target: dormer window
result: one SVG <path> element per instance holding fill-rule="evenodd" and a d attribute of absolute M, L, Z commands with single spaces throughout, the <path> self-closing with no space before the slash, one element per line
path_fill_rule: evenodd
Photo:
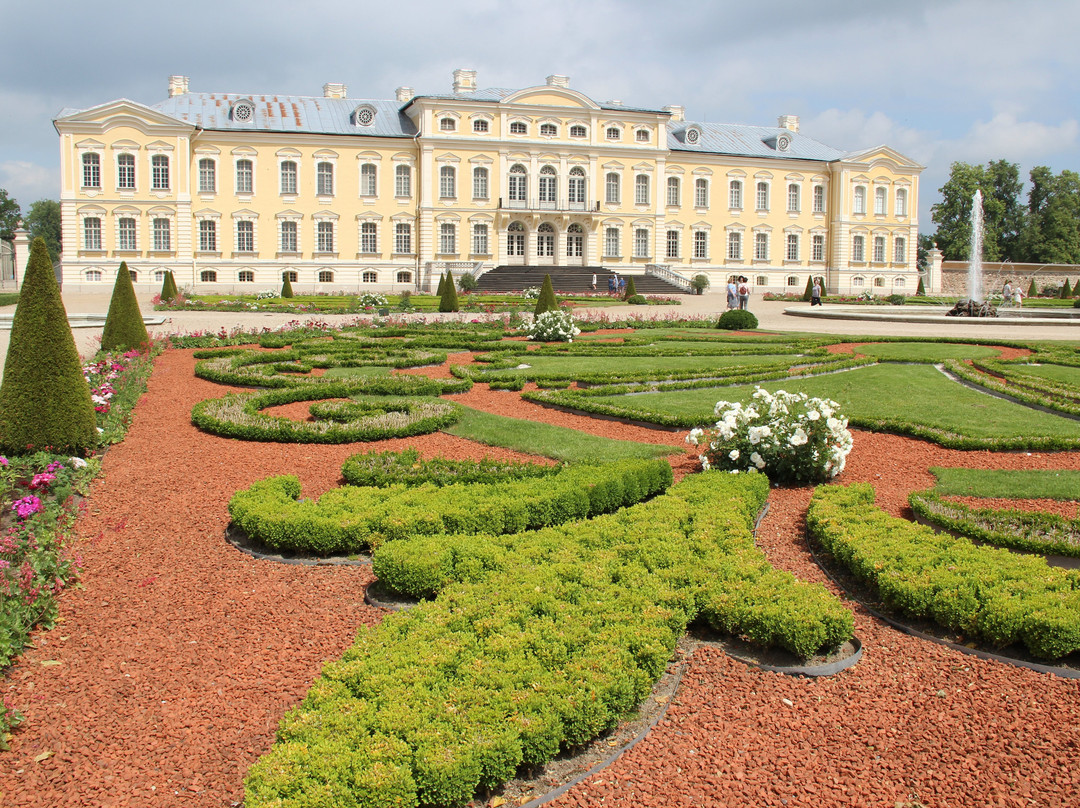
<path fill-rule="evenodd" d="M 540 125 L 540 134 L 544 137 L 555 137 L 557 133 L 557 128 L 555 124 L 549 123 L 545 123 Z"/>
<path fill-rule="evenodd" d="M 583 138 L 587 136 L 587 131 L 585 126 L 581 125 L 572 125 L 569 130 L 570 137 L 575 138 Z"/>
<path fill-rule="evenodd" d="M 523 122 L 515 121 L 510 123 L 510 134 L 523 135 L 527 134 L 527 125 Z"/>
<path fill-rule="evenodd" d="M 354 111 L 353 116 L 354 125 L 361 127 L 366 127 L 370 126 L 374 123 L 376 111 L 373 106 L 365 104 L 357 107 Z"/>
<path fill-rule="evenodd" d="M 454 118 L 450 117 L 444 117 L 440 119 L 439 124 L 440 131 L 447 132 L 452 132 L 456 131 L 456 122 Z"/>
<path fill-rule="evenodd" d="M 621 136 L 621 130 L 617 127 L 607 127 L 605 135 L 607 140 L 619 140 Z"/>
<path fill-rule="evenodd" d="M 684 133 L 684 140 L 687 144 L 694 145 L 699 144 L 701 137 L 701 131 L 699 127 L 695 126 L 689 126 Z"/>
<path fill-rule="evenodd" d="M 473 121 L 473 131 L 477 133 L 487 133 L 489 130 L 489 122 L 484 119 L 478 119 Z"/>
<path fill-rule="evenodd" d="M 243 123 L 249 123 L 253 121 L 255 112 L 254 103 L 249 99 L 241 99 L 234 103 L 231 110 L 231 117 L 234 122 Z"/>
<path fill-rule="evenodd" d="M 776 142 L 776 147 L 777 151 L 785 152 L 789 149 L 791 140 L 789 136 L 783 133 L 782 135 L 778 136 Z"/>

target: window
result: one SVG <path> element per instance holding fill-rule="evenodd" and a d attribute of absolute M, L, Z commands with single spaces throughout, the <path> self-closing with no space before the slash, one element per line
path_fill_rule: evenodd
<path fill-rule="evenodd" d="M 895 216 L 900 217 L 907 215 L 907 189 L 896 189 L 894 206 Z"/>
<path fill-rule="evenodd" d="M 403 271 L 405 270 L 397 272 L 396 277 L 396 282 L 402 284 L 407 284 L 412 282 L 412 275 L 410 271 Z"/>
<path fill-rule="evenodd" d="M 758 232 L 754 234 L 754 260 L 768 260 L 768 243 L 769 241 L 768 234 L 764 232 Z"/>
<path fill-rule="evenodd" d="M 280 190 L 281 194 L 291 195 L 297 193 L 297 164 L 293 161 L 285 161 L 280 164 Z M 331 175 L 331 189 L 332 187 L 332 173 Z"/>
<path fill-rule="evenodd" d="M 242 283 L 253 283 L 255 278 L 254 271 L 248 270 L 243 270 L 238 273 L 238 281 Z"/>
<path fill-rule="evenodd" d="M 570 170 L 568 184 L 568 200 L 570 203 L 583 205 L 585 203 L 586 189 L 585 171 L 581 168 L 576 166 Z"/>
<path fill-rule="evenodd" d="M 893 259 L 894 263 L 906 263 L 906 239 L 902 237 L 897 237 L 894 241 L 894 255 Z"/>
<path fill-rule="evenodd" d="M 537 233 L 537 256 L 550 257 L 555 255 L 554 244 L 555 241 L 554 228 L 550 223 L 545 222 L 539 226 Z"/>
<path fill-rule="evenodd" d="M 812 193 L 812 204 L 814 213 L 823 213 L 825 209 L 824 187 L 821 185 L 814 185 Z"/>
<path fill-rule="evenodd" d="M 334 273 L 329 270 L 321 270 L 317 276 L 317 281 L 320 283 L 332 283 L 334 279 Z"/>
<path fill-rule="evenodd" d="M 646 143 L 650 141 L 650 134 L 648 130 L 642 129 L 638 129 L 635 134 L 637 142 L 642 143 Z"/>
<path fill-rule="evenodd" d="M 515 221 L 508 226 L 507 233 L 507 254 L 511 256 L 525 256 L 525 229 L 523 223 Z"/>
<path fill-rule="evenodd" d="M 742 260 L 742 234 L 739 232 L 732 232 L 728 234 L 727 256 L 729 260 Z"/>
<path fill-rule="evenodd" d="M 755 277 L 755 285 L 760 287 L 761 286 L 768 286 L 768 277 L 760 275 Z"/>
<path fill-rule="evenodd" d="M 133 283 L 138 283 L 138 272 L 134 270 L 129 270 L 129 275 Z"/>
<path fill-rule="evenodd" d="M 217 252 L 217 240 L 216 242 L 217 231 L 216 222 L 212 220 L 200 220 L 199 225 L 199 251 L 204 252 Z"/>
<path fill-rule="evenodd" d="M 210 158 L 204 158 L 199 160 L 198 168 L 199 184 L 199 193 L 216 193 L 216 162 Z"/>
<path fill-rule="evenodd" d="M 119 250 L 133 251 L 137 249 L 136 236 L 136 222 L 134 218 L 120 218 L 118 222 L 119 242 Z"/>
<path fill-rule="evenodd" d="M 856 214 L 866 214 L 866 188 L 862 186 L 857 186 L 854 191 L 854 195 L 853 212 Z"/>
<path fill-rule="evenodd" d="M 862 235 L 853 236 L 852 245 L 852 253 L 851 260 L 854 262 L 865 262 L 865 239 Z"/>
<path fill-rule="evenodd" d="M 152 190 L 168 190 L 170 186 L 169 169 L 169 158 L 165 155 L 154 155 L 151 160 L 152 174 Z M 131 187 L 135 187 L 133 182 Z"/>
<path fill-rule="evenodd" d="M 103 273 L 99 270 L 88 270 L 85 274 L 85 279 L 89 282 L 101 282 L 103 279 Z"/>
<path fill-rule="evenodd" d="M 793 275 L 787 277 L 786 282 L 787 286 L 796 287 L 800 285 L 798 276 Z"/>
<path fill-rule="evenodd" d="M 298 282 L 298 272 L 291 270 L 287 270 L 282 273 L 281 279 L 283 283 L 287 279 L 290 283 L 294 283 Z"/>
<path fill-rule="evenodd" d="M 489 199 L 489 173 L 487 168 L 481 167 L 475 167 L 473 171 L 473 199 Z"/>
<path fill-rule="evenodd" d="M 440 167 L 440 183 L 439 187 L 440 191 L 440 198 L 447 199 L 456 198 L 456 171 L 454 166 L 445 165 Z"/>
<path fill-rule="evenodd" d="M 361 281 L 364 283 L 377 283 L 377 271 L 367 270 L 369 271 L 364 271 L 361 275 Z"/>
<path fill-rule="evenodd" d="M 620 200 L 620 178 L 617 173 L 611 172 L 606 175 L 605 186 L 605 201 L 610 204 L 618 204 Z"/>
<path fill-rule="evenodd" d="M 667 197 L 666 204 L 669 206 L 680 206 L 680 179 L 677 177 L 667 177 Z"/>
<path fill-rule="evenodd" d="M 621 130 L 616 127 L 610 127 L 606 129 L 606 139 L 611 140 L 619 140 L 621 135 Z"/>
<path fill-rule="evenodd" d="M 739 180 L 731 180 L 729 186 L 729 208 L 740 209 L 743 207 L 743 183 Z"/>
<path fill-rule="evenodd" d="M 456 254 L 456 226 L 452 223 L 444 223 L 440 225 L 440 233 L 439 252 L 443 254 Z"/>
<path fill-rule="evenodd" d="M 251 194 L 253 191 L 253 164 L 251 160 L 245 159 L 241 159 L 236 162 L 236 194 Z"/>
<path fill-rule="evenodd" d="M 799 236 L 796 234 L 787 234 L 786 239 L 786 250 L 785 257 L 787 261 L 799 261 Z"/>
<path fill-rule="evenodd" d="M 801 198 L 800 186 L 795 183 L 790 183 L 788 186 L 788 197 L 787 208 L 788 212 L 799 212 L 801 207 Z"/>
<path fill-rule="evenodd" d="M 400 222 L 395 224 L 395 243 L 394 252 L 400 254 L 412 254 L 411 241 L 411 224 L 406 222 Z"/>
<path fill-rule="evenodd" d="M 577 257 L 579 258 L 583 256 L 584 235 L 584 229 L 580 224 L 574 223 L 567 228 L 566 243 L 566 253 L 567 257 Z"/>
<path fill-rule="evenodd" d="M 163 283 L 167 273 L 165 270 L 155 270 L 154 275 L 154 283 Z"/>
<path fill-rule="evenodd" d="M 510 123 L 510 134 L 524 135 L 527 134 L 527 125 L 523 122 L 515 121 Z"/>
<path fill-rule="evenodd" d="M 171 251 L 171 232 L 170 221 L 166 218 L 156 218 L 152 220 L 153 242 L 153 249 L 156 251 Z"/>
<path fill-rule="evenodd" d="M 454 118 L 450 117 L 444 117 L 440 119 L 440 131 L 447 132 L 451 132 L 456 131 L 456 122 Z"/>
<path fill-rule="evenodd" d="M 644 228 L 637 228 L 634 232 L 634 256 L 640 258 L 647 258 L 650 256 L 649 243 L 649 231 Z"/>
<path fill-rule="evenodd" d="M 554 137 L 557 133 L 557 128 L 555 124 L 549 123 L 545 123 L 540 125 L 540 133 L 542 137 Z"/>
<path fill-rule="evenodd" d="M 896 288 L 902 288 L 906 286 L 906 282 L 904 278 L 895 278 L 892 285 Z"/>
<path fill-rule="evenodd" d="M 473 131 L 477 133 L 485 133 L 489 131 L 489 122 L 484 119 L 478 119 L 473 121 Z"/>
<path fill-rule="evenodd" d="M 203 270 L 200 274 L 200 281 L 206 283 L 216 283 L 217 279 L 217 275 L 216 271 L 212 270 Z"/>
<path fill-rule="evenodd" d="M 610 227 L 605 229 L 605 243 L 604 250 L 605 256 L 612 257 L 618 257 L 620 254 L 619 244 L 620 238 L 620 233 L 618 228 Z"/>
<path fill-rule="evenodd" d="M 701 230 L 694 231 L 693 242 L 693 258 L 698 259 L 708 259 L 708 235 L 707 231 Z"/>
<path fill-rule="evenodd" d="M 282 253 L 293 253 L 298 252 L 298 226 L 296 221 L 282 221 L 280 225 L 280 248 Z"/>
<path fill-rule="evenodd" d="M 587 136 L 587 131 L 585 126 L 579 125 L 574 125 L 570 127 L 569 133 L 571 138 L 583 138 Z"/>
<path fill-rule="evenodd" d="M 472 253 L 479 255 L 486 255 L 490 254 L 489 247 L 489 232 L 488 225 L 484 224 L 474 224 L 473 229 L 473 236 Z"/>
<path fill-rule="evenodd" d="M 679 231 L 675 230 L 668 230 L 666 234 L 666 257 L 673 259 L 679 258 Z"/>
<path fill-rule="evenodd" d="M 873 261 L 877 263 L 885 263 L 886 239 L 882 236 L 878 236 L 874 238 L 873 247 Z"/>
<path fill-rule="evenodd" d="M 135 159 L 133 155 L 127 153 L 118 155 L 117 162 L 117 188 L 129 190 L 136 188 L 135 163 Z"/>
<path fill-rule="evenodd" d="M 885 279 L 879 276 L 874 278 L 873 285 L 876 287 L 885 287 Z"/>
<path fill-rule="evenodd" d="M 360 173 L 360 195 L 365 196 L 375 196 L 377 192 L 376 177 L 376 166 L 370 163 L 366 163 L 361 166 Z"/>
<path fill-rule="evenodd" d="M 83 175 L 82 186 L 85 188 L 101 188 L 100 156 L 96 153 L 83 153 L 82 158 Z"/>
<path fill-rule="evenodd" d="M 331 221 L 317 221 L 316 244 L 316 251 L 322 253 L 330 253 L 334 252 L 334 223 Z"/>
<path fill-rule="evenodd" d="M 887 189 L 883 187 L 879 187 L 875 189 L 874 202 L 874 213 L 877 215 L 885 215 L 887 210 Z"/>
<path fill-rule="evenodd" d="M 709 189 L 707 180 L 703 178 L 697 178 L 695 181 L 695 206 L 699 208 L 708 208 L 708 193 Z"/>
<path fill-rule="evenodd" d="M 865 285 L 865 279 L 861 276 L 856 276 L 852 278 L 851 283 L 852 287 L 861 287 Z"/>
<path fill-rule="evenodd" d="M 649 202 L 649 176 L 640 174 L 635 177 L 635 203 L 641 205 L 647 205 Z"/>
<path fill-rule="evenodd" d="M 326 162 L 319 162 L 316 169 L 317 187 L 317 195 L 324 196 L 331 196 L 334 192 L 334 167 L 332 163 Z"/>
<path fill-rule="evenodd" d="M 825 237 L 822 235 L 813 235 L 811 245 L 811 260 L 815 262 L 823 262 L 825 259 Z"/>
<path fill-rule="evenodd" d="M 552 205 L 556 202 L 557 196 L 557 179 L 555 169 L 551 166 L 545 166 L 540 169 L 539 176 L 539 202 Z"/>
<path fill-rule="evenodd" d="M 758 182 L 756 185 L 756 210 L 761 211 L 767 211 L 769 208 L 769 185 L 765 182 Z"/>
<path fill-rule="evenodd" d="M 88 217 L 83 220 L 84 250 L 102 250 L 101 227 L 101 219 L 97 217 Z"/>
<path fill-rule="evenodd" d="M 516 164 L 509 169 L 508 184 L 508 199 L 511 201 L 524 202 L 527 197 L 527 178 L 525 169 L 521 164 Z"/>
<path fill-rule="evenodd" d="M 363 222 L 360 226 L 360 253 L 372 254 L 377 253 L 377 225 L 373 222 Z"/>
<path fill-rule="evenodd" d="M 407 197 L 411 195 L 411 167 L 407 165 L 397 165 L 395 169 L 395 196 L 400 197 Z"/>
<path fill-rule="evenodd" d="M 254 223 L 249 220 L 241 220 L 236 222 L 236 248 L 237 252 L 254 252 Z"/>

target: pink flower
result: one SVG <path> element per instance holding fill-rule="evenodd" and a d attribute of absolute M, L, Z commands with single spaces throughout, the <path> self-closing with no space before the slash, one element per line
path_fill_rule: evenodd
<path fill-rule="evenodd" d="M 42 510 L 42 505 L 41 500 L 36 496 L 30 495 L 18 500 L 12 505 L 12 509 L 16 514 L 19 519 L 25 519 L 33 514 Z"/>

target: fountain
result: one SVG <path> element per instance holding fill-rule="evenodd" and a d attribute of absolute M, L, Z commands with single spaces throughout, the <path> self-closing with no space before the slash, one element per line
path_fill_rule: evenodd
<path fill-rule="evenodd" d="M 997 317 L 997 309 L 984 300 L 982 261 L 984 226 L 983 221 L 982 189 L 975 191 L 972 202 L 971 231 L 968 277 L 968 298 L 960 300 L 945 316 L 992 317 Z"/>

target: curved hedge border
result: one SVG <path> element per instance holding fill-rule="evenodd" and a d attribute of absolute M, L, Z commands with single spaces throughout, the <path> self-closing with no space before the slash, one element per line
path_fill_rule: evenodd
<path fill-rule="evenodd" d="M 972 508 L 964 504 L 942 499 L 933 489 L 913 492 L 909 496 L 909 503 L 916 515 L 936 526 L 995 546 L 1036 553 L 1080 557 L 1080 520 L 1068 520 L 1057 515 L 1006 509 L 986 509 Z"/>
<path fill-rule="evenodd" d="M 271 477 L 235 493 L 228 506 L 235 525 L 270 547 L 319 554 L 346 554 L 380 546 L 385 541 L 447 533 L 513 533 L 610 512 L 663 491 L 672 483 L 671 465 L 665 460 L 628 460 L 602 466 L 568 466 L 548 477 L 479 485 L 445 485 L 394 486 L 384 489 L 348 486 L 330 490 L 317 501 L 296 501 L 301 489 L 295 476 Z"/>
<path fill-rule="evenodd" d="M 394 484 L 415 485 L 430 483 L 439 486 L 457 483 L 494 483 L 508 480 L 547 477 L 560 471 L 561 465 L 543 465 L 527 462 L 502 461 L 486 458 L 479 460 L 454 460 L 438 457 L 422 461 L 417 449 L 409 448 L 399 452 L 370 452 L 354 455 L 346 460 L 342 468 L 342 475 L 348 484 L 355 486 L 386 487 Z"/>
<path fill-rule="evenodd" d="M 328 663 L 301 705 L 283 718 L 274 748 L 251 768 L 246 781 L 246 807 L 353 805 L 376 806 L 456 806 L 512 777 L 520 765 L 536 766 L 599 735 L 642 701 L 663 672 L 687 623 L 702 613 L 728 628 L 792 643 L 804 654 L 808 645 L 838 645 L 851 636 L 852 614 L 821 586 L 796 582 L 791 575 L 773 570 L 753 546 L 752 517 L 768 495 L 765 476 L 710 473 L 690 477 L 649 502 L 587 521 L 509 537 L 442 537 L 447 547 L 477 540 L 469 549 L 510 566 L 444 586 L 437 600 L 391 615 L 375 628 L 364 628 L 340 661 Z"/>
<path fill-rule="evenodd" d="M 887 609 L 912 617 L 930 620 L 947 629 L 1000 649 L 1020 641 L 1036 658 L 1054 660 L 1080 649 L 1080 571 L 1050 567 L 1043 558 L 1015 554 L 1003 549 L 980 546 L 889 515 L 874 506 L 874 489 L 868 484 L 817 487 L 806 518 L 810 534 L 848 571 L 875 590 Z"/>
<path fill-rule="evenodd" d="M 1073 416 L 1080 416 L 1080 388 L 1026 374 L 1019 370 L 1023 364 L 985 361 L 975 363 L 971 366 L 951 359 L 944 367 L 951 373 L 970 384 L 996 392 L 1022 403 L 1029 404 Z M 1058 364 L 1053 362 L 1042 362 L 1046 364 Z M 998 376 L 1004 377 L 1004 383 Z"/>
<path fill-rule="evenodd" d="M 332 383 L 338 379 L 322 377 L 303 377 L 298 374 L 309 374 L 313 368 L 327 369 L 337 367 L 385 367 L 402 368 L 444 363 L 447 354 L 421 350 L 414 350 L 343 346 L 340 342 L 332 346 L 325 345 L 315 346 L 320 350 L 248 351 L 201 360 L 195 366 L 195 376 L 221 384 L 264 387 L 290 387 L 302 384 L 317 384 Z"/>
<path fill-rule="evenodd" d="M 412 397 L 383 395 L 378 398 L 364 398 L 358 417 L 342 422 L 335 420 L 299 421 L 267 415 L 260 411 L 268 407 L 295 402 L 354 397 L 373 393 L 380 394 L 386 386 L 407 390 L 412 387 L 416 395 L 433 392 L 427 384 L 396 384 L 410 379 L 390 378 L 363 385 L 337 382 L 279 389 L 261 393 L 232 394 L 199 402 L 192 409 L 192 423 L 202 430 L 224 437 L 271 442 L 316 443 L 342 443 L 379 440 L 431 433 L 456 422 L 461 416 L 461 406 L 452 402 Z M 393 382 L 385 386 L 375 382 Z"/>

